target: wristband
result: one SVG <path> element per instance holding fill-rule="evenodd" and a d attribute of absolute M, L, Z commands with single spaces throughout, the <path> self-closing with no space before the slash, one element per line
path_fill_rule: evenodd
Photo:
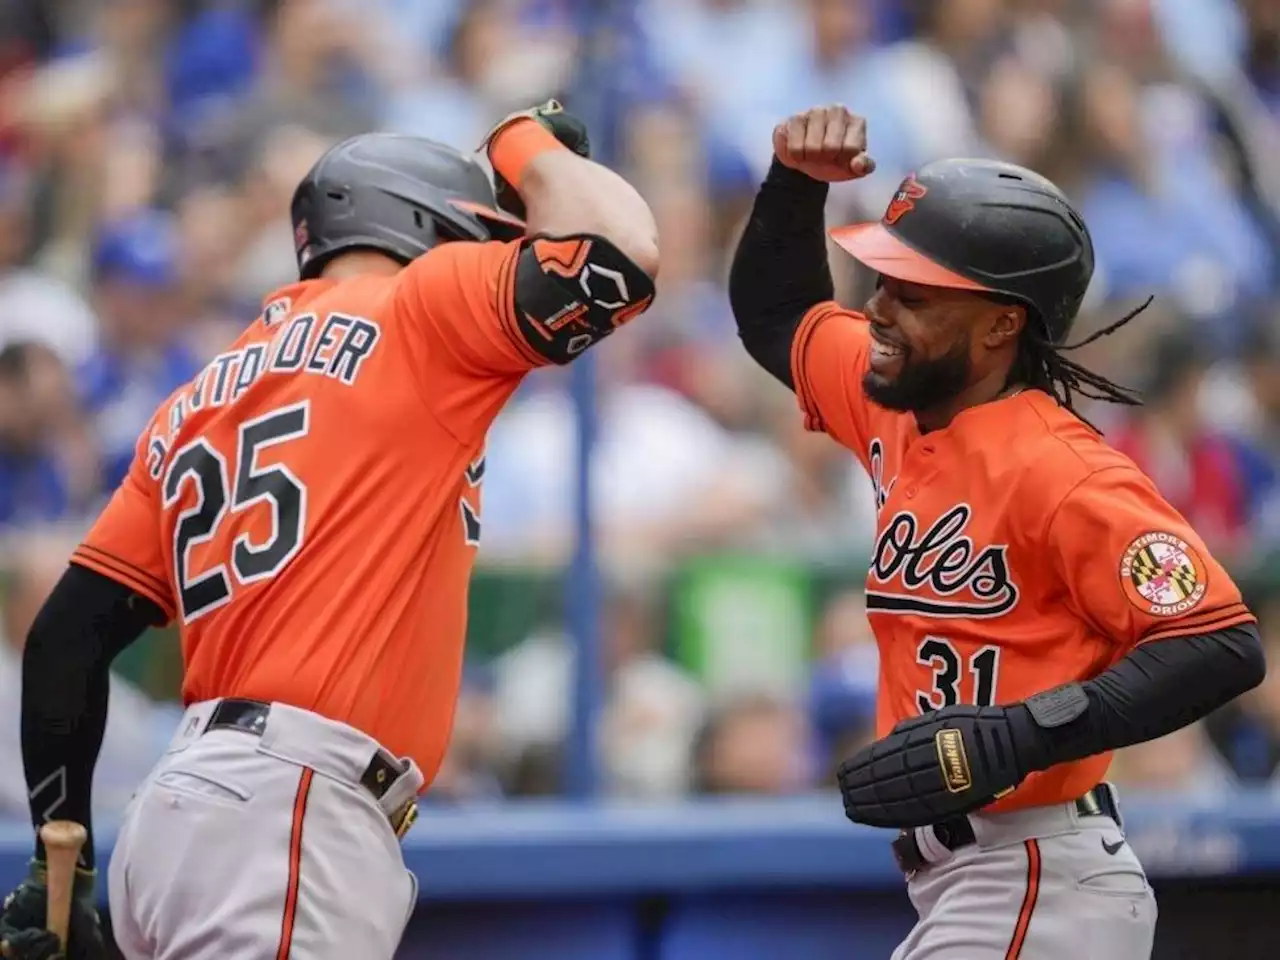
<path fill-rule="evenodd" d="M 488 153 L 493 169 L 509 183 L 518 189 L 524 172 L 531 161 L 539 155 L 552 151 L 568 151 L 566 147 L 539 122 L 529 117 L 520 117 L 497 131 L 489 142 Z"/>

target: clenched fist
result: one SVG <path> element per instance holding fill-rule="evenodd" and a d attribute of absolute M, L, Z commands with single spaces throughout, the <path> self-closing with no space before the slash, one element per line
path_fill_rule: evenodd
<path fill-rule="evenodd" d="M 774 152 L 780 162 L 817 180 L 828 182 L 838 182 L 861 178 L 875 171 L 875 162 L 866 152 L 866 121 L 841 105 L 816 107 L 803 113 L 794 115 L 775 127 L 773 133 Z"/>

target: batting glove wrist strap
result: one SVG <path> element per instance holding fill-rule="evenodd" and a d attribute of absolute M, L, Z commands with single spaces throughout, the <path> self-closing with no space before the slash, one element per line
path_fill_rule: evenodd
<path fill-rule="evenodd" d="M 590 145 L 588 132 L 583 122 L 565 111 L 558 101 L 552 99 L 539 106 L 510 114 L 491 129 L 478 148 L 486 151 L 494 171 L 495 197 L 501 209 L 523 219 L 527 213 L 518 191 L 525 168 L 537 156 L 550 150 L 566 149 L 584 158 L 590 157 Z"/>

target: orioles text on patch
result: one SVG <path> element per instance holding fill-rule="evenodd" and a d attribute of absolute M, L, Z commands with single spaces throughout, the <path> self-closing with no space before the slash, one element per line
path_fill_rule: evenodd
<path fill-rule="evenodd" d="M 1151 615 L 1166 617 L 1183 614 L 1199 605 L 1207 593 L 1207 571 L 1196 550 L 1182 538 L 1170 533 L 1157 531 L 1144 534 L 1131 542 L 1122 555 L 1119 574 L 1125 594 L 1133 604 Z"/>

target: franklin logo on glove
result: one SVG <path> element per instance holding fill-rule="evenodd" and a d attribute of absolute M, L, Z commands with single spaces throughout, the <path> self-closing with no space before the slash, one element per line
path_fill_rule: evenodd
<path fill-rule="evenodd" d="M 972 780 L 961 731 L 955 729 L 947 728 L 938 731 L 935 738 L 939 758 L 947 788 L 951 793 L 958 793 L 968 790 L 972 785 Z"/>

